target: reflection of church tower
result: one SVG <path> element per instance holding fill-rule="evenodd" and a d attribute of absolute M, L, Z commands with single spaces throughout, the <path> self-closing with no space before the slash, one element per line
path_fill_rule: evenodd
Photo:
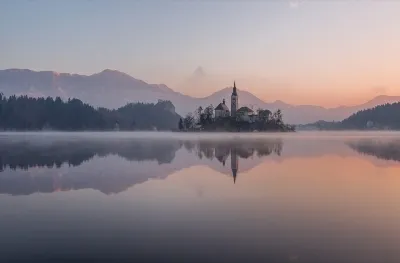
<path fill-rule="evenodd" d="M 234 182 L 235 184 L 238 170 L 238 164 L 239 160 L 238 159 L 238 155 L 236 151 L 236 148 L 232 148 L 231 151 L 231 165 L 232 173 Z"/>
<path fill-rule="evenodd" d="M 232 117 L 236 117 L 236 113 L 238 109 L 238 96 L 235 83 L 234 81 L 233 93 L 232 91 L 231 100 L 231 115 Z"/>

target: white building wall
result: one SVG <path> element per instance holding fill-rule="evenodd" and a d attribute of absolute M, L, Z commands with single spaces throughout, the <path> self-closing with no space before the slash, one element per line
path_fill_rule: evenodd
<path fill-rule="evenodd" d="M 218 118 L 223 117 L 223 110 L 215 110 L 215 118 Z"/>
<path fill-rule="evenodd" d="M 230 112 L 225 110 L 215 110 L 215 118 L 226 117 L 228 117 L 230 114 Z"/>

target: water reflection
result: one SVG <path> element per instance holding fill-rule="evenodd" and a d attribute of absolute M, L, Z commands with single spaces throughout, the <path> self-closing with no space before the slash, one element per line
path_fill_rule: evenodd
<path fill-rule="evenodd" d="M 162 140 L 143 140 L 129 140 L 116 139 L 112 140 L 58 140 L 38 143 L 32 140 L 10 141 L 0 140 L 0 171 L 9 168 L 13 170 L 20 169 L 26 169 L 34 167 L 60 168 L 62 164 L 67 164 L 71 166 L 78 166 L 96 156 L 117 155 L 130 161 L 156 160 L 158 164 L 171 163 L 175 157 L 175 153 L 181 146 L 180 141 L 174 141 L 170 142 Z"/>
<path fill-rule="evenodd" d="M 380 159 L 400 161 L 400 141 L 392 140 L 352 139 L 354 140 L 315 142 L 307 140 L 286 141 L 288 152 L 282 155 L 285 141 L 281 138 L 269 139 L 226 139 L 215 140 L 205 139 L 185 140 L 175 139 L 167 140 L 131 139 L 112 138 L 107 140 L 62 138 L 38 142 L 30 139 L 8 140 L 0 139 L 0 194 L 27 195 L 38 192 L 47 193 L 91 188 L 107 194 L 113 194 L 122 192 L 135 185 L 145 182 L 150 179 L 163 179 L 175 172 L 196 165 L 205 165 L 221 173 L 229 174 L 235 184 L 241 171 L 248 171 L 259 165 L 266 158 L 282 161 L 288 158 L 314 156 L 321 156 L 334 153 L 351 155 L 342 148 L 336 148 L 341 145 L 357 151 L 358 153 L 374 156 Z"/>
<path fill-rule="evenodd" d="M 362 154 L 374 156 L 380 159 L 389 160 L 400 162 L 400 140 L 384 140 L 386 141 L 378 140 L 370 140 L 363 139 L 358 141 L 347 143 L 351 148 Z"/>
<path fill-rule="evenodd" d="M 0 140 L 0 193 L 16 195 L 26 195 L 38 192 L 48 193 L 58 191 L 75 190 L 89 188 L 99 190 L 106 194 L 119 193 L 136 184 L 142 183 L 152 178 L 165 178 L 171 173 L 198 163 L 196 160 L 206 159 L 211 161 L 216 160 L 224 166 L 230 158 L 231 175 L 235 184 L 238 175 L 240 159 L 261 158 L 273 154 L 280 156 L 283 145 L 282 140 L 237 140 L 233 141 L 199 140 L 150 140 L 124 139 L 98 140 L 64 140 L 54 140 L 38 143 L 32 140 L 12 141 Z M 129 167 L 125 167 L 119 160 L 115 159 L 116 156 L 130 163 Z M 179 160 L 174 162 L 178 150 L 185 150 Z M 249 162 L 249 170 L 259 162 Z M 165 165 L 174 163 L 173 167 Z M 149 163 L 149 167 L 145 167 L 145 163 Z M 101 173 L 93 172 L 100 169 Z M 213 167 L 212 163 L 207 163 Z"/>
<path fill-rule="evenodd" d="M 0 154 L 2 170 L 0 176 L 0 262 L 143 262 L 321 262 L 325 263 L 350 262 L 354 263 L 399 262 L 400 230 L 400 167 L 395 140 L 376 138 L 340 138 L 306 139 L 301 137 L 229 138 L 154 139 L 116 138 L 74 138 L 67 136 L 40 140 L 17 137 L 3 139 L 0 135 Z"/>

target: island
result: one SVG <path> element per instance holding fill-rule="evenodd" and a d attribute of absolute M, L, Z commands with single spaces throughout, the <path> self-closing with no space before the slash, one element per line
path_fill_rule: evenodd
<path fill-rule="evenodd" d="M 240 107 L 239 109 L 239 97 L 237 92 L 236 83 L 234 82 L 231 98 L 231 108 L 229 109 L 224 99 L 215 109 L 212 104 L 204 108 L 200 106 L 192 113 L 188 113 L 184 118 L 180 118 L 178 125 L 179 131 L 208 131 L 231 132 L 260 132 L 264 131 L 285 132 L 291 132 L 295 131 L 295 126 L 286 124 L 283 121 L 283 117 L 282 113 L 279 109 L 273 113 L 269 110 L 260 108 L 255 111 L 246 106 Z"/>

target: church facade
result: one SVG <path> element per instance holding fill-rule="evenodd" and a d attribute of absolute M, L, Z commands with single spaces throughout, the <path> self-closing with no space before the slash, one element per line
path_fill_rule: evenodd
<path fill-rule="evenodd" d="M 230 112 L 229 109 L 225 103 L 225 99 L 223 99 L 223 102 L 218 105 L 215 109 L 215 118 L 223 118 L 228 117 L 230 116 Z"/>

